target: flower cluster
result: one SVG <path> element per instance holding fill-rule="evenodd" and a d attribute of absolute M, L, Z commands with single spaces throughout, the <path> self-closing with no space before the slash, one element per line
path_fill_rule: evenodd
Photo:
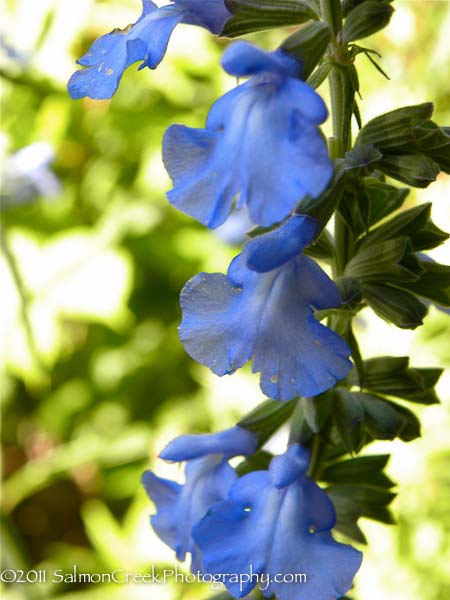
<path fill-rule="evenodd" d="M 274 594 L 281 600 L 299 600 L 341 598 L 351 586 L 353 578 L 361 563 L 362 555 L 350 546 L 336 542 L 330 532 L 336 521 L 335 511 L 327 494 L 306 475 L 310 460 L 309 451 L 299 444 L 290 444 L 285 453 L 272 458 L 268 470 L 254 471 L 239 478 L 227 461 L 232 456 L 252 454 L 258 445 L 256 436 L 243 428 L 238 426 L 213 435 L 181 436 L 169 444 L 160 455 L 163 459 L 179 462 L 186 461 L 186 480 L 184 485 L 160 478 L 150 471 L 143 474 L 143 483 L 149 496 L 155 504 L 158 512 L 151 519 L 153 527 L 161 539 L 174 549 L 179 560 L 184 560 L 187 552 L 191 554 L 191 571 L 215 576 L 225 583 L 233 597 L 246 596 L 257 584 L 257 575 L 266 574 L 271 583 L 262 590 L 264 597 L 269 598 Z M 280 575 L 289 575 L 298 572 L 306 573 L 305 583 L 277 583 Z M 246 574 L 253 572 L 255 576 L 242 587 L 229 574 Z"/>
<path fill-rule="evenodd" d="M 370 50 L 351 43 L 386 26 L 393 11 L 387 2 L 322 2 L 323 22 L 317 12 L 317 2 L 287 0 L 174 0 L 160 8 L 149 0 L 143 0 L 143 12 L 136 24 L 100 37 L 78 62 L 84 67 L 73 75 L 68 86 L 72 97 L 112 98 L 125 70 L 135 61 L 154 70 L 163 58 L 172 32 L 178 24 L 198 25 L 215 34 L 233 35 L 312 20 L 271 52 L 241 40 L 227 46 L 220 65 L 239 82 L 212 105 L 204 129 L 172 124 L 163 137 L 163 160 L 174 187 L 166 194 L 171 205 L 222 235 L 240 236 L 243 222 L 252 230 L 239 255 L 230 264 L 227 274 L 202 272 L 188 281 L 181 293 L 180 339 L 189 355 L 219 376 L 233 373 L 250 361 L 267 401 L 232 428 L 215 434 L 182 436 L 168 445 L 160 455 L 165 460 L 187 463 L 183 486 L 147 471 L 142 481 L 158 512 L 150 520 L 158 536 L 174 550 L 179 561 L 191 555 L 191 570 L 210 575 L 268 574 L 270 583 L 261 594 L 281 600 L 338 600 L 350 589 L 362 557 L 356 549 L 336 542 L 330 533 L 333 527 L 360 543 L 366 540 L 356 521 L 361 515 L 390 523 L 391 481 L 382 471 L 388 461 L 384 455 L 341 460 L 375 439 L 413 439 L 420 434 L 420 423 L 413 413 L 391 397 L 429 404 L 437 401 L 434 388 L 442 370 L 410 368 L 406 357 L 380 357 L 363 361 L 352 327 L 352 318 L 364 306 L 401 328 L 420 326 L 430 304 L 450 309 L 450 268 L 434 262 L 424 253 L 449 237 L 430 221 L 430 206 L 414 207 L 388 219 L 401 206 L 408 192 L 385 182 L 385 175 L 417 187 L 426 187 L 441 171 L 450 172 L 450 130 L 431 122 L 432 105 L 407 106 L 376 118 L 361 128 L 352 149 L 350 126 L 353 114 L 361 121 L 355 98 L 359 83 L 354 61 L 361 51 L 373 59 Z M 320 128 L 329 114 L 315 88 L 332 72 L 333 161 Z M 291 434 L 287 450 L 277 457 L 260 450 L 266 440 L 292 415 Z M 234 598 L 249 594 L 258 583 L 252 578 L 244 588 L 229 579 L 224 581 Z M 274 574 L 289 574 L 305 572 L 307 583 L 277 583 Z M 238 456 L 247 457 L 242 471 L 234 471 L 228 460 Z M 313 258 L 327 259 L 339 286 Z M 324 228 L 334 214 L 335 238 Z M 325 491 L 312 478 L 331 484 Z M 327 327 L 319 319 L 328 315 Z"/>

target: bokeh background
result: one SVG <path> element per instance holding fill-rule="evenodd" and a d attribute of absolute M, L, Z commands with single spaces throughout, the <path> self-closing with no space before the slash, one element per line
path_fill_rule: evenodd
<path fill-rule="evenodd" d="M 149 466 L 165 477 L 180 477 L 179 469 L 156 460 L 159 449 L 177 434 L 227 428 L 262 399 L 256 378 L 245 371 L 220 380 L 188 358 L 177 338 L 179 291 L 188 278 L 201 270 L 224 272 L 237 249 L 223 239 L 233 237 L 229 230 L 221 237 L 175 211 L 163 197 L 170 185 L 159 154 L 165 128 L 173 121 L 200 127 L 213 100 L 236 83 L 218 67 L 225 43 L 196 28 L 178 27 L 163 63 L 156 72 L 128 70 L 113 102 L 71 101 L 64 87 L 76 60 L 98 35 L 137 20 L 141 0 L 2 0 L 1 7 L 2 126 L 0 144 L 3 167 L 3 191 L 0 317 L 3 474 L 1 526 L 3 569 L 61 569 L 100 573 L 120 569 L 142 573 L 174 566 L 173 552 L 160 542 L 147 524 L 153 508 L 140 487 L 141 472 Z M 447 371 L 437 387 L 444 404 L 418 409 L 423 422 L 423 438 L 411 443 L 376 443 L 366 452 L 393 451 L 388 473 L 400 484 L 393 509 L 399 525 L 391 528 L 365 520 L 362 524 L 370 541 L 352 598 L 359 600 L 442 600 L 450 597 L 450 435 L 450 376 Z M 362 56 L 358 61 L 363 99 L 360 104 L 364 120 L 400 105 L 433 100 L 437 122 L 450 125 L 450 5 L 447 1 L 395 1 L 396 12 L 390 26 L 365 44 L 383 53 L 382 65 L 392 79 L 385 81 Z M 419 332 L 399 331 L 364 310 L 356 325 L 366 357 L 381 354 L 411 355 L 414 366 L 450 366 L 449 318 L 433 308 Z M 113 598 L 164 600 L 203 599 L 212 595 L 207 585 L 74 585 L 70 583 L 1 586 L 4 600 L 51 598 L 74 600 Z M 442 175 L 434 185 L 409 197 L 406 205 L 431 199 L 435 223 L 450 232 L 450 178 Z M 280 31 L 249 36 L 269 48 L 281 41 Z M 431 254 L 448 264 L 449 244 Z M 272 447 L 283 444 L 282 433 Z"/>

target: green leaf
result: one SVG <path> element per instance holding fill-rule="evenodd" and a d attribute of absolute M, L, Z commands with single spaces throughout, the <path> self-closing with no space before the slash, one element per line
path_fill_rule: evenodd
<path fill-rule="evenodd" d="M 357 515 L 362 516 L 388 524 L 391 524 L 395 522 L 392 515 L 387 507 L 397 495 L 384 489 L 368 485 L 348 484 L 336 484 L 328 487 L 326 491 L 335 506 L 337 514 L 346 516 L 351 515 Z"/>
<path fill-rule="evenodd" d="M 307 247 L 304 251 L 307 255 L 313 258 L 330 262 L 334 256 L 334 247 L 333 240 L 330 233 L 325 229 L 324 229 L 316 241 L 311 245 Z"/>
<path fill-rule="evenodd" d="M 367 283 L 363 285 L 364 298 L 378 316 L 402 329 L 414 329 L 423 324 L 423 320 L 427 313 L 427 307 L 412 294 L 389 285 Z"/>
<path fill-rule="evenodd" d="M 433 389 L 442 373 L 442 369 L 431 368 L 429 369 L 409 367 L 409 357 L 387 357 L 377 357 L 365 361 L 364 365 L 365 371 L 364 388 L 383 395 L 392 396 L 417 403 L 428 404 L 433 404 L 439 401 Z M 349 383 L 358 384 L 355 374 L 351 373 L 349 377 Z"/>
<path fill-rule="evenodd" d="M 318 415 L 314 398 L 305 398 L 301 397 L 298 401 L 291 420 L 289 443 L 299 443 L 303 445 L 309 444 L 316 433 L 320 431 Z"/>
<path fill-rule="evenodd" d="M 236 471 L 240 477 L 250 472 L 258 470 L 267 470 L 272 459 L 273 455 L 271 453 L 261 450 L 251 456 L 242 461 L 236 468 Z"/>
<path fill-rule="evenodd" d="M 313 21 L 306 24 L 293 34 L 286 39 L 281 46 L 281 49 L 291 54 L 300 60 L 302 64 L 302 79 L 306 80 L 320 62 L 324 55 L 331 38 L 331 32 L 327 24 L 319 21 Z"/>
<path fill-rule="evenodd" d="M 382 160 L 377 163 L 377 168 L 387 175 L 411 186 L 419 188 L 425 188 L 435 181 L 440 171 L 439 165 L 430 158 L 424 155 L 414 154 L 403 154 L 399 155 L 391 154 L 385 154 Z"/>
<path fill-rule="evenodd" d="M 425 203 L 404 211 L 372 230 L 361 240 L 361 247 L 365 247 L 380 241 L 407 236 L 414 240 L 416 235 L 426 227 L 430 219 L 431 207 L 431 203 Z"/>
<path fill-rule="evenodd" d="M 326 60 L 307 78 L 306 83 L 314 89 L 318 89 L 322 83 L 326 80 L 332 68 L 332 64 L 330 61 Z"/>
<path fill-rule="evenodd" d="M 400 439 L 406 442 L 416 439 L 421 436 L 421 425 L 419 420 L 414 413 L 405 407 L 397 404 L 390 401 L 386 401 L 401 415 L 404 424 L 402 429 L 399 435 Z"/>
<path fill-rule="evenodd" d="M 267 400 L 262 403 L 237 423 L 238 425 L 258 434 L 259 441 L 259 445 L 263 445 L 271 436 L 292 414 L 295 408 L 297 402 L 295 399 L 287 402 L 280 402 L 272 400 Z"/>
<path fill-rule="evenodd" d="M 371 226 L 380 221 L 393 212 L 399 209 L 403 204 L 410 191 L 408 188 L 399 188 L 380 181 L 372 177 L 367 177 L 363 181 L 365 196 L 369 204 L 369 208 L 368 225 Z"/>
<path fill-rule="evenodd" d="M 364 420 L 365 415 L 363 406 L 357 397 L 351 392 L 343 388 L 336 388 L 334 396 L 334 404 L 332 412 L 334 421 L 344 446 L 349 453 L 354 453 L 359 451 L 362 446 L 363 437 L 361 434 L 361 424 Z"/>
<path fill-rule="evenodd" d="M 419 296 L 444 307 L 450 307 L 450 266 L 445 265 L 433 262 L 421 261 L 420 263 L 424 271 L 420 278 L 416 281 L 407 282 L 400 284 L 400 287 Z"/>
<path fill-rule="evenodd" d="M 346 43 L 367 37 L 384 28 L 388 25 L 394 11 L 393 7 L 388 2 L 384 2 L 377 0 L 367 0 L 357 6 L 348 14 L 343 27 L 341 35 L 342 41 Z"/>
<path fill-rule="evenodd" d="M 337 163 L 333 177 L 326 190 L 317 198 L 307 197 L 300 202 L 296 210 L 296 214 L 304 214 L 318 221 L 318 226 L 317 235 L 322 232 L 335 210 L 341 200 L 345 187 L 348 183 L 349 175 L 344 169 L 342 163 Z"/>
<path fill-rule="evenodd" d="M 450 129 L 446 128 L 439 128 L 440 134 L 440 143 L 436 144 L 432 147 L 428 146 L 425 151 L 428 157 L 435 161 L 443 172 L 450 174 Z M 430 122 L 426 125 L 437 127 L 434 123 Z M 418 143 L 423 145 L 423 141 Z M 437 141 L 435 136 L 434 140 Z"/>
<path fill-rule="evenodd" d="M 356 255 L 347 263 L 345 270 L 345 276 L 359 279 L 362 283 L 371 282 L 409 282 L 418 280 L 420 275 L 424 271 L 420 263 L 412 252 L 412 247 L 408 239 L 399 237 L 395 239 L 389 239 L 385 241 L 380 241 L 364 247 L 358 251 Z"/>
<path fill-rule="evenodd" d="M 414 249 L 418 251 L 431 249 L 441 245 L 443 243 L 449 238 L 449 234 L 439 228 L 430 220 L 428 220 L 424 227 L 415 232 L 410 236 Z"/>
<path fill-rule="evenodd" d="M 372 144 L 361 145 L 355 146 L 345 154 L 345 168 L 348 170 L 365 170 L 369 166 L 381 159 L 383 155 L 378 148 L 377 148 Z"/>
<path fill-rule="evenodd" d="M 342 16 L 345 17 L 354 9 L 365 1 L 366 0 L 342 0 L 341 4 L 341 8 Z M 379 0 L 377 1 L 383 2 L 387 0 Z M 387 1 L 392 1 L 393 0 L 389 0 Z"/>
<path fill-rule="evenodd" d="M 396 406 L 391 404 L 386 400 L 377 396 L 360 392 L 355 392 L 364 409 L 364 424 L 369 432 L 375 439 L 388 440 L 392 440 L 400 436 L 405 426 L 405 420 L 398 410 L 396 410 Z"/>
<path fill-rule="evenodd" d="M 386 152 L 393 152 L 399 148 L 401 149 L 409 146 L 409 152 L 411 152 L 411 144 L 414 145 L 413 128 L 431 118 L 434 108 L 432 103 L 424 103 L 417 105 L 409 106 L 400 108 L 381 115 L 371 120 L 362 128 L 357 137 L 355 145 L 373 144 L 376 148 L 380 149 L 383 154 Z"/>
<path fill-rule="evenodd" d="M 306 0 L 225 0 L 225 4 L 233 16 L 228 20 L 221 34 L 222 36 L 235 37 L 249 33 L 284 26 L 297 25 L 305 22 L 311 19 L 318 19 L 318 16 L 314 8 L 313 3 Z"/>
<path fill-rule="evenodd" d="M 362 299 L 362 288 L 360 283 L 356 278 L 346 277 L 340 277 L 336 282 L 338 288 L 341 296 L 344 307 L 349 309 L 355 308 L 359 306 Z"/>
<path fill-rule="evenodd" d="M 387 476 L 383 471 L 391 455 L 386 454 L 384 455 L 376 455 L 360 457 L 331 464 L 324 469 L 321 474 L 321 480 L 330 483 L 343 483 L 341 484 L 354 483 L 369 484 L 377 487 L 390 488 L 396 485 Z"/>

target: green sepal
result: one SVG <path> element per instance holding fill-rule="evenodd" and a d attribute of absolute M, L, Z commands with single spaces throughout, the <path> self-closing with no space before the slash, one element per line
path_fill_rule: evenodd
<path fill-rule="evenodd" d="M 253 471 L 262 470 L 267 470 L 272 459 L 273 455 L 268 452 L 263 450 L 259 450 L 259 451 L 243 460 L 236 468 L 236 471 L 239 476 L 240 477 L 244 475 Z"/>
<path fill-rule="evenodd" d="M 355 146 L 372 144 L 383 153 L 388 152 L 394 152 L 398 149 L 408 149 L 411 153 L 411 146 L 415 141 L 413 134 L 413 128 L 424 123 L 426 121 L 431 118 L 434 108 L 432 103 L 424 103 L 420 104 L 404 107 L 383 114 L 371 120 L 362 128 L 357 137 L 355 142 Z"/>
<path fill-rule="evenodd" d="M 333 416 L 335 425 L 343 445 L 348 453 L 353 454 L 360 451 L 364 443 L 364 438 L 361 426 L 365 416 L 363 406 L 356 400 L 351 392 L 343 388 L 337 388 L 334 395 Z"/>
<path fill-rule="evenodd" d="M 302 79 L 305 80 L 310 76 L 315 68 L 323 58 L 331 38 L 331 32 L 327 24 L 319 21 L 313 21 L 306 24 L 284 41 L 280 48 L 299 59 L 302 64 Z"/>
<path fill-rule="evenodd" d="M 409 239 L 405 237 L 401 237 L 377 242 L 361 248 L 347 264 L 345 270 L 345 276 L 357 278 L 363 283 L 370 282 L 395 283 L 417 281 L 424 271 L 422 264 L 416 257 Z"/>
<path fill-rule="evenodd" d="M 360 282 L 355 277 L 341 277 L 335 282 L 339 290 L 344 309 L 357 310 L 360 306 L 362 300 L 363 294 L 362 288 Z"/>
<path fill-rule="evenodd" d="M 238 425 L 253 432 L 258 434 L 259 445 L 262 446 L 273 434 L 292 414 L 296 405 L 296 399 L 285 402 L 280 402 L 273 400 L 267 400 L 262 403 L 237 423 Z"/>
<path fill-rule="evenodd" d="M 372 177 L 368 177 L 363 180 L 363 189 L 365 198 L 369 205 L 367 226 L 370 227 L 377 223 L 393 212 L 399 209 L 403 204 L 410 191 L 408 188 L 399 188 L 378 180 Z"/>
<path fill-rule="evenodd" d="M 343 17 L 345 17 L 354 9 L 358 6 L 362 4 L 366 0 L 342 0 L 341 3 L 341 13 Z M 380 2 L 391 1 L 393 0 L 378 0 Z"/>
<path fill-rule="evenodd" d="M 381 160 L 377 164 L 377 168 L 387 175 L 410 186 L 420 188 L 425 188 L 435 181 L 440 171 L 439 165 L 429 157 L 421 154 L 385 154 Z"/>
<path fill-rule="evenodd" d="M 337 484 L 330 486 L 325 490 L 335 506 L 339 522 L 339 515 L 344 514 L 351 514 L 366 517 L 387 524 L 392 524 L 396 522 L 387 506 L 395 499 L 396 494 L 385 489 L 369 485 L 347 484 Z"/>
<path fill-rule="evenodd" d="M 375 455 L 365 456 L 343 461 L 336 462 L 329 465 L 322 471 L 320 479 L 328 483 L 345 484 L 366 484 L 378 487 L 389 489 L 395 486 L 395 483 L 383 472 L 389 460 L 390 454 L 383 455 Z"/>
<path fill-rule="evenodd" d="M 289 443 L 299 443 L 303 445 L 308 445 L 312 440 L 314 436 L 319 430 L 315 404 L 313 398 L 300 398 L 294 411 L 290 426 L 290 432 Z"/>
<path fill-rule="evenodd" d="M 364 144 L 355 146 L 345 154 L 345 169 L 353 171 L 357 170 L 359 174 L 369 174 L 371 165 L 381 159 L 383 155 L 379 149 L 372 144 Z"/>
<path fill-rule="evenodd" d="M 299 203 L 295 211 L 296 214 L 301 214 L 306 215 L 318 221 L 318 225 L 316 235 L 316 239 L 318 238 L 332 216 L 342 197 L 342 195 L 347 184 L 350 176 L 345 170 L 343 165 L 343 161 L 336 161 L 334 174 L 332 179 L 326 190 L 317 198 L 307 197 Z"/>
<path fill-rule="evenodd" d="M 386 440 L 392 440 L 398 437 L 404 441 L 410 441 L 420 436 L 420 422 L 412 412 L 405 408 L 377 395 L 364 392 L 351 391 L 341 388 L 336 388 L 334 398 L 333 415 L 335 424 L 343 444 L 350 453 L 358 453 L 362 445 L 354 442 L 359 440 L 361 432 L 365 430 L 373 439 Z"/>
<path fill-rule="evenodd" d="M 432 203 L 425 203 L 404 211 L 400 213 L 371 231 L 361 241 L 360 248 L 364 248 L 370 246 L 383 240 L 387 240 L 404 236 L 408 236 L 415 251 L 419 250 L 428 249 L 431 243 L 433 248 L 448 239 L 448 234 L 442 231 L 433 224 L 430 219 Z"/>
<path fill-rule="evenodd" d="M 348 15 L 345 21 L 341 34 L 341 40 L 346 43 L 365 38 L 386 27 L 389 23 L 394 11 L 393 7 L 387 1 L 371 0 L 366 0 L 354 8 Z"/>
<path fill-rule="evenodd" d="M 419 296 L 444 307 L 450 307 L 450 266 L 444 265 L 436 262 L 420 261 L 420 264 L 424 271 L 417 281 L 406 282 L 401 284 L 400 287 Z"/>
<path fill-rule="evenodd" d="M 436 131 L 433 132 L 433 145 L 429 144 L 430 139 L 428 136 L 427 140 L 428 145 L 426 148 L 426 152 L 427 156 L 437 163 L 442 171 L 450 175 L 450 128 L 441 127 L 440 128 L 432 122 L 426 124 L 427 128 L 439 129 L 439 137 Z M 423 136 L 423 130 L 419 133 Z M 424 142 L 422 141 L 422 147 L 424 146 Z"/>
<path fill-rule="evenodd" d="M 332 238 L 329 232 L 325 228 L 318 238 L 309 246 L 305 248 L 304 253 L 313 258 L 329 262 L 333 259 L 335 251 Z"/>
<path fill-rule="evenodd" d="M 427 313 L 427 307 L 411 293 L 386 284 L 386 285 L 379 283 L 374 284 L 364 283 L 363 290 L 365 300 L 378 316 L 402 329 L 414 329 L 423 324 L 423 320 Z"/>
<path fill-rule="evenodd" d="M 364 388 L 375 393 L 399 398 L 409 401 L 428 405 L 440 402 L 434 388 L 444 370 L 437 368 L 414 368 L 409 366 L 409 357 L 393 357 L 387 356 L 369 359 L 364 362 L 365 375 Z M 349 384 L 357 384 L 357 378 L 352 371 L 348 377 Z"/>
<path fill-rule="evenodd" d="M 326 59 L 322 64 L 320 64 L 316 70 L 310 75 L 306 81 L 307 84 L 314 89 L 318 89 L 322 83 L 326 80 L 332 68 L 332 63 Z"/>
<path fill-rule="evenodd" d="M 404 441 L 411 441 L 421 436 L 420 422 L 414 414 L 409 409 L 377 396 L 360 392 L 356 392 L 364 408 L 365 414 L 364 424 L 367 430 L 373 438 L 384 440 L 392 440 L 397 437 Z"/>
<path fill-rule="evenodd" d="M 306 0 L 225 0 L 226 6 L 233 16 L 227 21 L 220 35 L 233 38 L 253 32 L 265 30 L 273 28 L 300 24 L 312 19 L 318 19 L 318 15 L 315 11 L 313 2 Z"/>

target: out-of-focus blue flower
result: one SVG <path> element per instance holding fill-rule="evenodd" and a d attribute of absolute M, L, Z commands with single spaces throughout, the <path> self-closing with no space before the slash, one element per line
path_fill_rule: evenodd
<path fill-rule="evenodd" d="M 310 457 L 308 450 L 297 444 L 292 444 L 283 455 L 277 456 L 272 460 L 268 471 L 255 471 L 241 477 L 231 487 L 228 498 L 212 507 L 204 518 L 193 529 L 193 537 L 201 551 L 205 573 L 221 575 L 231 594 L 238 598 L 246 595 L 256 586 L 256 580 L 250 581 L 242 588 L 241 581 L 236 582 L 223 574 L 268 574 L 271 582 L 262 592 L 266 599 L 275 594 L 278 600 L 335 600 L 342 597 L 350 588 L 354 577 L 361 564 L 362 554 L 350 546 L 337 543 L 330 532 L 336 521 L 333 505 L 323 490 L 306 475 Z M 306 573 L 306 582 L 292 582 L 292 575 Z M 285 582 L 275 582 L 275 575 L 287 575 Z"/>
<path fill-rule="evenodd" d="M 180 338 L 187 352 L 197 361 L 206 365 L 219 376 L 232 373 L 253 357 L 253 372 L 261 372 L 261 388 L 270 398 L 288 400 L 296 396 L 314 396 L 330 388 L 353 368 L 349 359 L 350 351 L 340 336 L 314 319 L 313 311 L 341 306 L 341 299 L 336 285 L 314 261 L 301 253 L 304 247 L 312 242 L 316 229 L 316 221 L 302 215 L 296 215 L 276 230 L 253 239 L 246 244 L 242 253 L 232 261 L 227 275 L 201 273 L 190 280 L 181 293 L 182 321 L 180 327 Z"/>
<path fill-rule="evenodd" d="M 0 195 L 3 207 L 13 206 L 30 203 L 39 196 L 50 197 L 57 195 L 61 190 L 60 182 L 54 173 L 49 168 L 55 157 L 54 149 L 46 142 L 36 142 L 19 150 L 4 162 L 1 173 L 2 183 Z"/>
<path fill-rule="evenodd" d="M 170 37 L 175 27 L 180 23 L 202 26 L 214 33 L 220 33 L 230 14 L 226 8 L 223 0 L 176 0 L 172 3 L 160 8 L 150 0 L 143 0 L 143 13 L 135 24 L 122 30 L 116 30 L 97 39 L 86 54 L 77 62 L 85 68 L 74 73 L 69 81 L 68 88 L 70 95 L 75 99 L 87 96 L 96 99 L 107 99 L 113 96 L 124 72 L 130 65 L 138 61 L 143 61 L 138 69 L 146 67 L 155 69 L 164 57 Z"/>
<path fill-rule="evenodd" d="M 209 114 L 205 129 L 195 129 L 173 124 L 165 134 L 163 145 L 163 158 L 174 185 L 168 196 L 169 201 L 176 207 L 209 227 L 216 228 L 225 221 L 237 196 L 237 209 L 247 204 L 252 222 L 266 227 L 281 221 L 293 211 L 299 201 L 307 195 L 316 197 L 324 191 L 332 175 L 333 166 L 328 154 L 326 143 L 318 127 L 327 117 L 327 110 L 320 96 L 304 82 L 298 79 L 301 67 L 297 60 L 281 50 L 270 53 L 244 42 L 236 42 L 225 51 L 221 63 L 227 72 L 238 77 L 252 75 L 249 80 L 226 94 L 214 104 Z"/>
<path fill-rule="evenodd" d="M 253 454 L 257 447 L 257 435 L 238 426 L 215 434 L 181 436 L 170 443 L 163 451 L 160 456 L 166 460 L 181 462 L 186 460 L 186 480 L 184 485 L 159 477 L 149 470 L 144 473 L 142 480 L 148 495 L 156 505 L 157 513 L 151 517 L 151 523 L 158 536 L 176 552 L 177 559 L 183 561 L 189 551 L 192 557 L 191 566 L 192 571 L 201 570 L 201 558 L 197 548 L 191 537 L 192 528 L 206 513 L 211 506 L 227 497 L 228 491 L 237 478 L 235 471 L 226 461 L 233 456 Z"/>

